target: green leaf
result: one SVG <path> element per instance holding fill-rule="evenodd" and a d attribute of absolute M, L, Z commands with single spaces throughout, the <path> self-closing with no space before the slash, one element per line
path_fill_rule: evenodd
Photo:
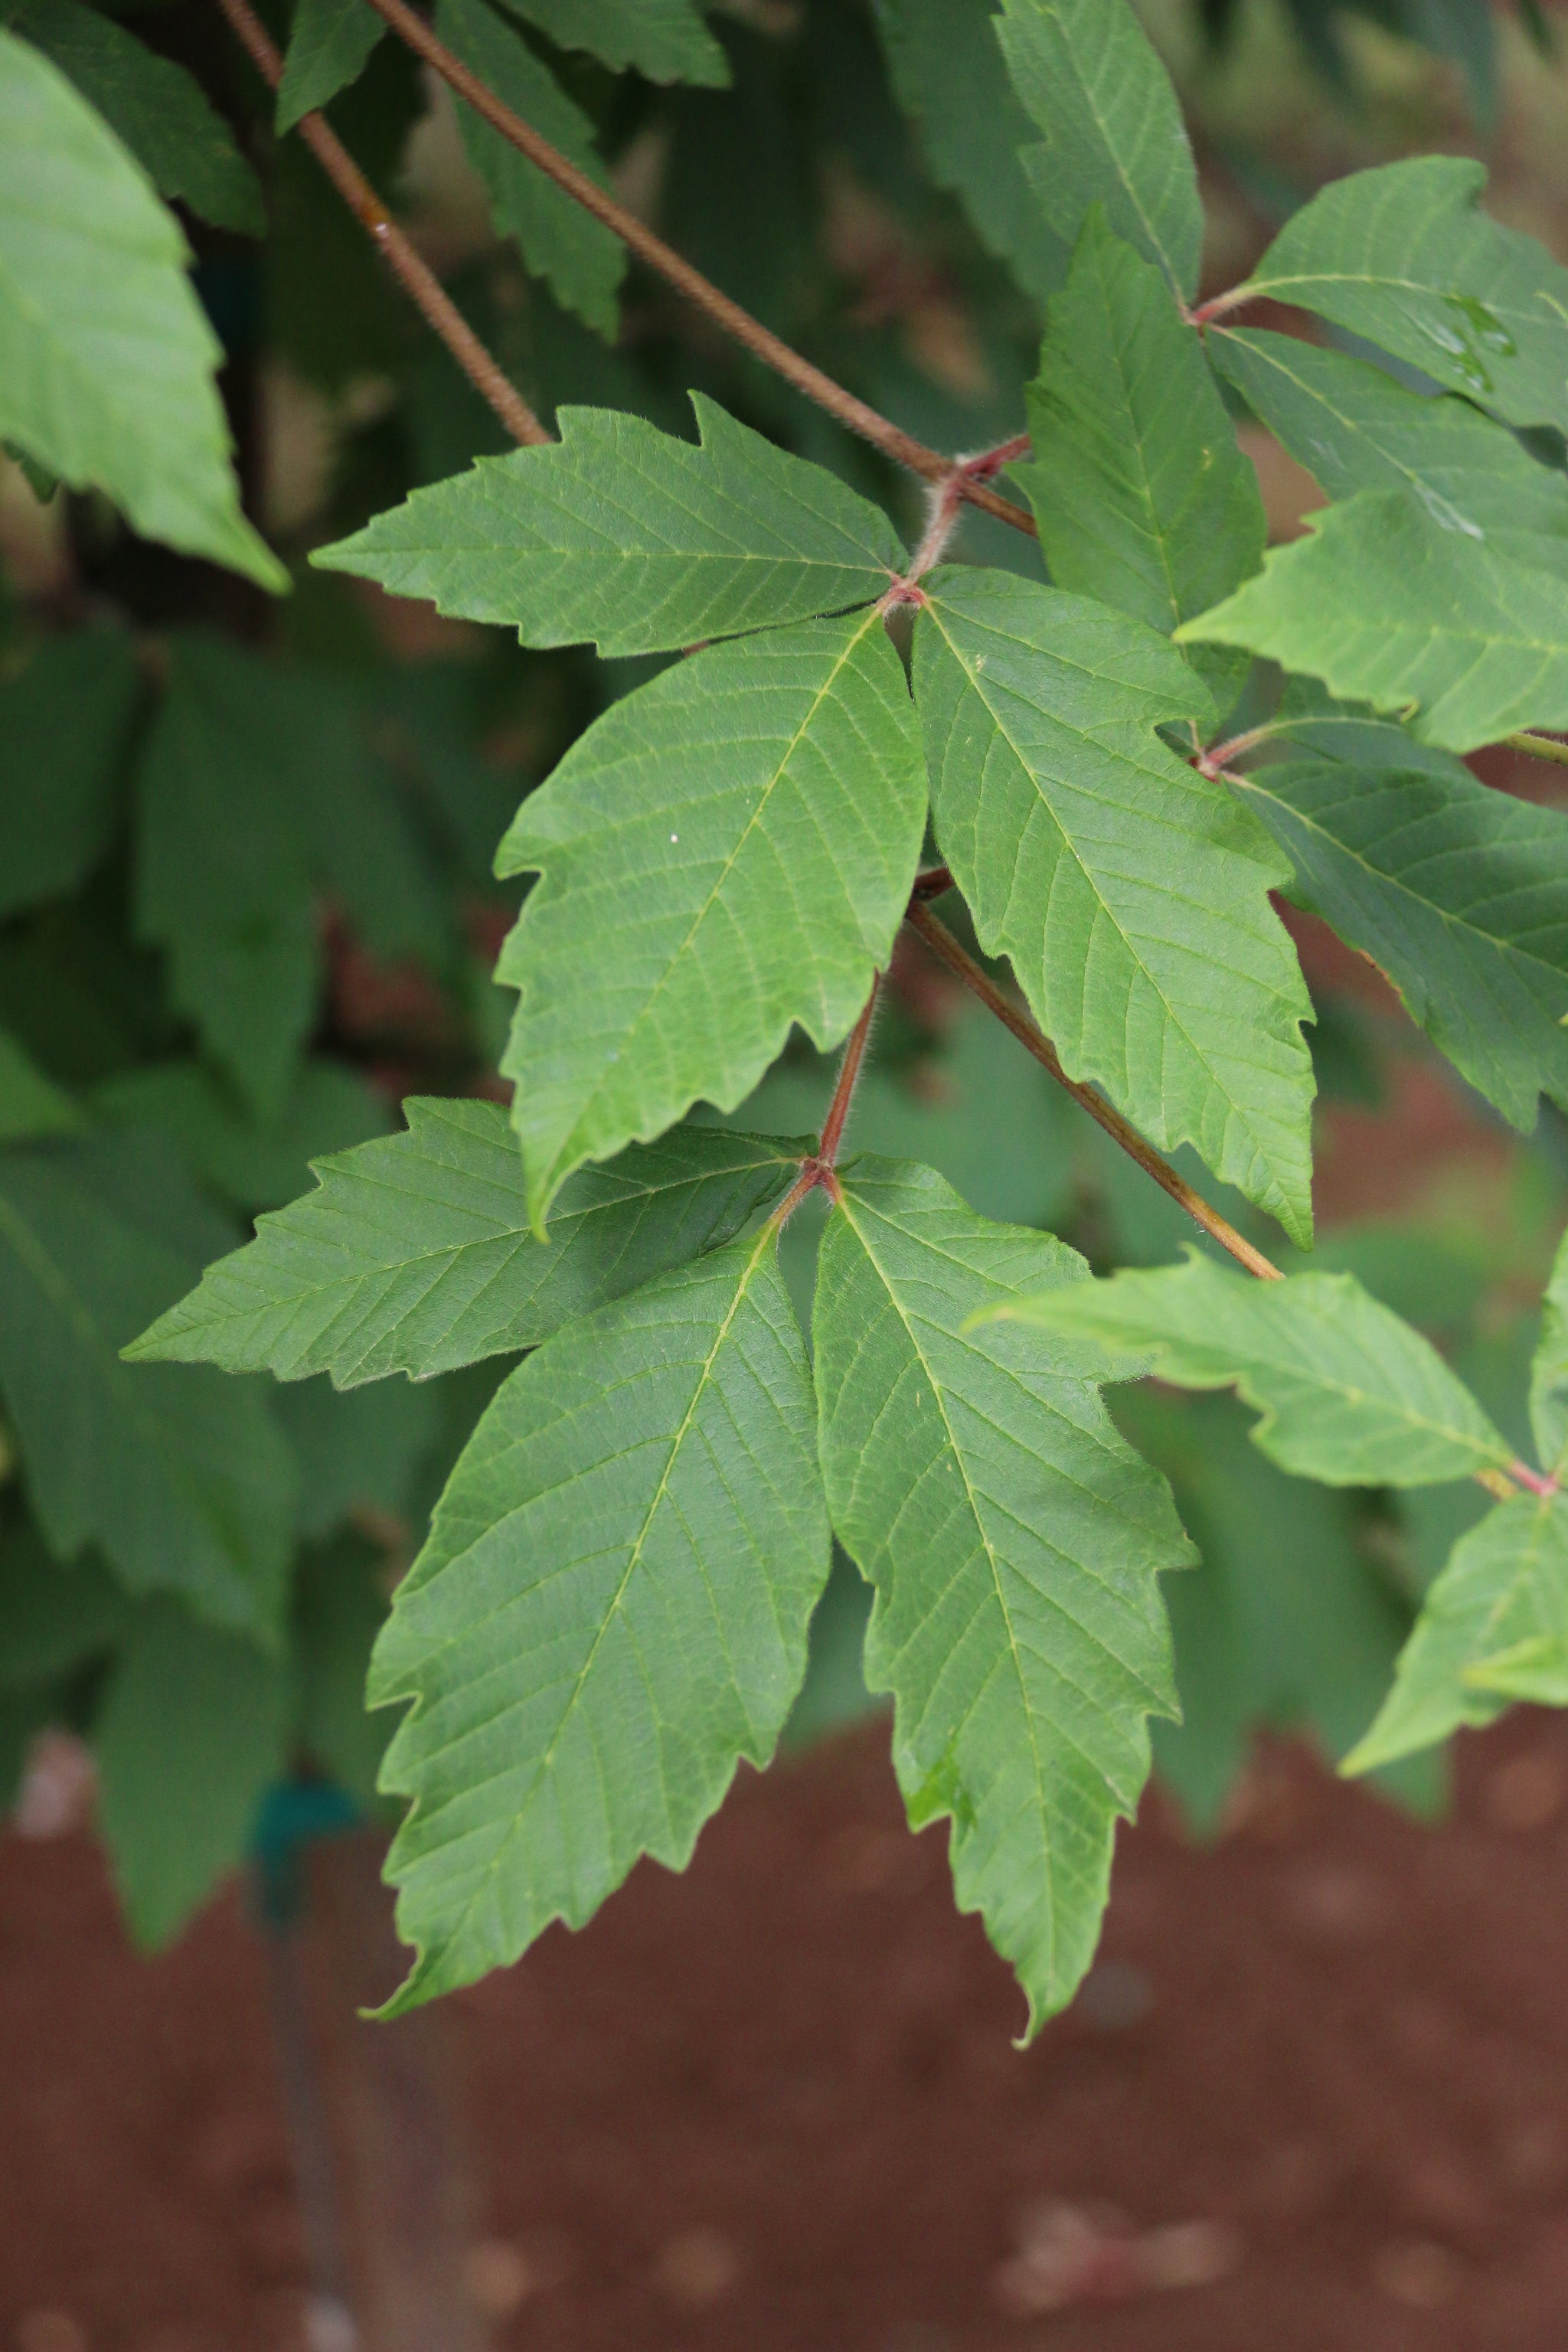
<path fill-rule="evenodd" d="M 1207 347 L 1218 372 L 1242 393 L 1254 412 L 1333 499 L 1348 499 L 1360 491 L 1404 490 L 1415 497 L 1440 527 L 1485 541 L 1500 556 L 1568 578 L 1568 473 L 1531 457 L 1519 441 L 1459 396 L 1424 396 L 1403 386 L 1382 370 L 1339 351 L 1269 331 L 1209 330 Z"/>
<path fill-rule="evenodd" d="M 590 640 L 605 656 L 671 651 L 764 625 L 804 620 L 878 598 L 909 561 L 883 513 L 821 467 L 782 451 L 694 392 L 700 446 L 668 436 L 633 414 L 564 406 L 558 411 L 559 444 L 479 459 L 469 473 L 424 489 L 311 561 L 374 580 L 394 594 L 427 597 L 448 616 L 517 626 L 522 644 L 547 647 Z"/>
<path fill-rule="evenodd" d="M 1177 631 L 1178 641 L 1236 644 L 1323 681 L 1335 696 L 1405 715 L 1417 740 L 1458 752 L 1475 750 L 1524 726 L 1568 727 L 1568 600 L 1562 580 L 1508 561 L 1479 541 L 1438 524 L 1415 500 L 1400 493 L 1365 493 L 1308 518 L 1309 535 L 1269 551 L 1264 569 L 1219 606 Z"/>
<path fill-rule="evenodd" d="M 1255 469 L 1242 453 L 1195 335 L 1178 314 L 1166 278 L 1110 232 L 1098 204 L 1084 225 L 1067 287 L 1050 303 L 1038 376 L 1026 396 L 1034 461 L 1013 470 L 1034 507 L 1048 572 L 1057 587 L 1112 604 L 1165 635 L 1236 588 L 1261 562 L 1267 529 Z M 1196 667 L 1233 693 L 1241 681 L 1235 656 L 1198 656 Z"/>
<path fill-rule="evenodd" d="M 154 52 L 114 21 L 76 0 L 23 0 L 23 5 L 5 14 L 9 29 L 40 50 L 70 79 L 139 163 L 165 198 L 183 200 L 193 212 L 218 226 L 260 237 L 268 226 L 261 190 L 254 170 L 239 152 L 228 125 L 213 109 L 199 84 L 183 67 Z"/>
<path fill-rule="evenodd" d="M 731 78 L 725 52 L 704 23 L 695 0 L 507 0 L 511 10 L 537 26 L 561 48 L 584 50 L 617 70 L 630 66 L 656 83 L 683 81 L 713 87 L 726 87 Z"/>
<path fill-rule="evenodd" d="M 616 293 L 626 268 L 626 253 L 618 239 L 470 110 L 459 104 L 462 136 L 471 161 L 489 190 L 498 232 L 516 238 L 528 271 L 545 279 L 560 302 L 613 341 L 618 326 Z M 437 0 L 434 24 L 438 36 L 496 96 L 599 185 L 608 187 L 605 168 L 593 144 L 591 124 L 521 37 L 481 0 Z"/>
<path fill-rule="evenodd" d="M 268 673 L 254 656 L 215 640 L 189 637 L 172 650 L 168 684 L 138 767 L 140 821 L 134 880 L 137 936 L 167 950 L 169 998 L 195 1022 L 207 1047 L 262 1119 L 280 1116 L 305 1037 L 314 1021 L 321 960 L 309 866 L 291 791 L 295 763 L 308 752 L 293 724 L 293 712 L 268 692 Z"/>
<path fill-rule="evenodd" d="M 1531 1427 L 1540 1462 L 1548 1474 L 1560 1476 L 1568 1459 L 1568 1238 L 1559 1245 L 1543 1300 L 1541 1330 L 1532 1360 L 1530 1386 L 1530 1410 Z"/>
<path fill-rule="evenodd" d="M 377 1778 L 393 1726 L 387 1716 L 369 1713 L 364 1695 L 371 1652 L 386 1615 L 386 1553 L 355 1535 L 348 1535 L 304 1555 L 297 1584 L 293 1644 L 298 1692 L 298 1738 L 312 1759 L 368 1809 L 375 1806 Z"/>
<path fill-rule="evenodd" d="M 0 28 L 0 432 L 75 488 L 104 489 L 142 535 L 226 564 L 275 591 L 287 586 L 287 574 L 241 513 L 223 411 L 213 377 L 221 352 L 184 272 L 188 252 L 177 225 L 111 132 L 49 61 Z"/>
<path fill-rule="evenodd" d="M 1015 94 L 999 48 L 990 0 L 973 0 L 955 7 L 951 0 L 876 0 L 876 16 L 898 104 L 918 125 L 935 184 L 957 194 L 987 250 L 1008 262 L 1026 290 L 1042 298 L 1063 283 L 1069 247 L 1050 227 L 1019 160 L 1019 149 L 1034 139 L 1034 128 Z"/>
<path fill-rule="evenodd" d="M 1246 285 L 1247 299 L 1266 297 L 1319 312 L 1516 425 L 1568 426 L 1568 372 L 1563 360 L 1564 320 L 1568 316 L 1568 272 L 1535 238 L 1496 223 L 1479 209 L 1486 167 L 1468 157 L 1426 155 L 1364 171 L 1331 183 L 1293 215 Z"/>
<path fill-rule="evenodd" d="M 280 136 L 292 129 L 306 113 L 318 110 L 359 77 L 387 28 L 385 21 L 363 0 L 297 0 L 281 81 L 277 93 L 276 127 Z"/>
<path fill-rule="evenodd" d="M 925 798 L 916 724 L 902 667 L 874 611 L 714 647 L 665 671 L 599 718 L 521 809 L 497 857 L 499 873 L 541 872 L 497 965 L 497 980 L 522 992 L 502 1069 L 518 1082 L 512 1118 L 522 1139 L 531 1215 L 539 1230 L 559 1185 L 579 1164 L 661 1131 L 699 1098 L 730 1110 L 752 1089 L 796 1022 L 824 1048 L 847 1033 L 892 948 L 920 853 Z"/>
<path fill-rule="evenodd" d="M 43 1074 L 20 1045 L 5 1031 L 0 1031 L 0 1143 L 6 1144 L 37 1138 L 78 1134 L 84 1130 L 89 1121 L 78 1103 Z"/>
<path fill-rule="evenodd" d="M 392 1122 L 384 1098 L 342 1065 L 320 1056 L 303 1063 L 277 1124 L 258 1125 L 216 1076 L 198 1062 L 187 1059 L 152 1064 L 108 1080 L 93 1090 L 96 1115 L 110 1125 L 159 1129 L 176 1145 L 193 1172 L 247 1214 L 279 1208 L 310 1186 L 310 1162 L 321 1154 L 345 1150 L 384 1132 Z"/>
<path fill-rule="evenodd" d="M 55 1682 L 117 1643 L 134 1609 L 124 1590 L 90 1554 L 75 1565 L 58 1564 L 29 1524 L 10 1526 L 0 1544 L 0 1685 L 11 1689 L 30 1683 Z"/>
<path fill-rule="evenodd" d="M 1211 1167 L 1304 1240 L 1310 1233 L 1310 1060 L 1299 1026 L 1310 1009 L 1293 950 L 1267 897 L 1289 876 L 1260 824 L 1161 742 L 1155 728 L 1182 719 L 1212 724 L 1208 693 L 1171 646 L 1142 625 L 1089 601 L 997 573 L 938 572 L 916 625 L 914 668 L 939 842 L 973 912 L 983 950 L 1010 958 L 1031 1007 L 1073 1078 L 1097 1080 L 1122 1111 L 1163 1149 L 1189 1139 Z"/>
<path fill-rule="evenodd" d="M 1366 729 L 1384 742 L 1378 765 L 1345 758 L 1265 764 L 1233 782 L 1272 834 L 1295 869 L 1290 897 L 1319 914 L 1392 979 L 1411 1015 L 1475 1087 L 1521 1131 L 1534 1128 L 1541 1091 L 1568 1104 L 1568 817 L 1479 784 L 1458 761 L 1429 751 L 1424 759 L 1395 729 Z"/>
<path fill-rule="evenodd" d="M 1360 1773 L 1429 1746 L 1463 1724 L 1481 1726 L 1494 1719 L 1509 1696 L 1540 1697 L 1561 1705 L 1562 1662 L 1568 1635 L 1568 1505 L 1556 1494 L 1544 1497 L 1521 1494 L 1495 1508 L 1460 1540 L 1428 1595 L 1401 1658 L 1393 1689 L 1366 1736 L 1343 1761 L 1346 1773 Z M 1554 1670 L 1543 1687 L 1527 1671 L 1531 1664 Z"/>
<path fill-rule="evenodd" d="M 1091 1286 L 1018 1299 L 997 1312 L 1051 1334 L 1100 1348 L 1121 1362 L 1118 1379 L 1150 1371 L 1172 1385 L 1199 1389 L 1233 1388 L 1261 1414 L 1253 1440 L 1283 1470 L 1336 1486 L 1420 1486 L 1509 1465 L 1513 1450 L 1427 1341 L 1347 1276 L 1307 1274 L 1263 1282 L 1194 1255 L 1181 1266 L 1120 1274 Z"/>
<path fill-rule="evenodd" d="M 182 1367 L 129 1367 L 118 1350 L 190 1284 L 213 1241 L 221 1248 L 229 1230 L 187 1193 L 174 1167 L 140 1138 L 113 1142 L 16 1149 L 0 1157 L 0 1385 L 21 1448 L 29 1494 L 51 1549 L 67 1559 L 94 1542 L 134 1591 L 176 1591 L 212 1621 L 268 1636 L 278 1622 L 289 1559 L 292 1507 L 291 1463 L 258 1389 Z"/>
<path fill-rule="evenodd" d="M 438 1391 L 395 1380 L 342 1393 L 324 1376 L 283 1390 L 274 1401 L 274 1412 L 294 1452 L 300 1473 L 296 1524 L 301 1536 L 312 1541 L 328 1536 L 357 1515 L 368 1512 L 407 1525 L 423 1465 L 439 1435 L 442 1401 Z"/>
<path fill-rule="evenodd" d="M 1148 1714 L 1175 1712 L 1168 1628 L 1155 1578 L 1190 1558 L 1164 1486 L 1117 1434 L 1082 1364 L 1049 1360 L 1000 1324 L 969 1334 L 968 1318 L 1031 1283 L 1079 1288 L 1084 1262 L 1054 1238 L 977 1220 L 934 1171 L 906 1163 L 859 1160 L 847 1170 L 821 1247 L 814 1328 L 823 1469 L 835 1530 L 878 1592 L 866 1645 L 867 1683 L 896 1697 L 894 1759 L 912 1824 L 952 1815 L 950 1849 L 960 1907 L 982 1912 L 992 1943 L 1015 1964 L 1030 2006 L 1030 2031 L 1068 2000 L 1091 1958 L 1107 1892 L 1115 1821 L 1133 1811 L 1149 1768 Z"/>
<path fill-rule="evenodd" d="M 1182 1719 L 1152 1725 L 1155 1771 L 1176 1790 L 1196 1829 L 1213 1833 L 1247 1759 L 1254 1727 L 1311 1732 L 1331 1760 L 1345 1754 L 1388 1688 L 1395 1659 L 1410 1628 L 1412 1612 L 1369 1555 L 1352 1496 L 1287 1478 L 1249 1443 L 1247 1416 L 1230 1397 L 1178 1398 L 1144 1390 L 1128 1390 L 1116 1399 L 1115 1416 L 1125 1434 L 1171 1479 L 1182 1521 L 1201 1551 L 1201 1567 L 1162 1588 L 1172 1615 Z M 1406 1779 L 1400 1794 L 1424 1794 Z"/>
<path fill-rule="evenodd" d="M 572 1178 L 560 1197 L 546 1243 L 531 1233 L 521 1154 L 503 1109 L 488 1102 L 413 1098 L 405 1105 L 408 1130 L 321 1162 L 318 1189 L 259 1223 L 256 1241 L 206 1269 L 200 1285 L 137 1341 L 132 1358 L 212 1361 L 232 1370 L 268 1369 L 285 1381 L 327 1370 L 343 1389 L 400 1370 L 417 1378 L 542 1341 L 561 1325 L 730 1239 L 758 1208 L 782 1192 L 809 1144 L 685 1126 Z"/>
<path fill-rule="evenodd" d="M 826 1580 L 830 1548 L 820 1485 L 812 1458 L 812 1397 L 803 1340 L 777 1268 L 775 1234 L 767 1231 L 722 1249 L 564 1328 L 510 1376 L 476 1431 L 439 1505 L 429 1541 L 399 1589 L 372 1669 L 372 1704 L 416 1699 L 389 1748 L 382 1787 L 416 1801 L 388 1858 L 401 1933 L 419 1952 L 393 2011 L 512 1961 L 554 1916 L 580 1927 L 644 1853 L 679 1868 L 743 1756 L 760 1764 L 769 1757 L 804 1675 L 808 1620 Z"/>
<path fill-rule="evenodd" d="M 121 764 L 142 696 L 141 674 L 132 647 L 121 632 L 88 626 L 47 639 L 21 671 L 0 685 L 0 919 L 74 888 L 102 856 L 110 837 Z"/>
<path fill-rule="evenodd" d="M 1019 159 L 1052 230 L 1071 246 L 1092 204 L 1101 203 L 1111 228 L 1163 270 L 1178 298 L 1190 299 L 1197 286 L 1204 222 L 1193 156 L 1177 99 L 1165 70 L 1126 0 L 1005 0 L 996 30 L 1014 86 L 1027 113 L 1045 134 L 1045 144 L 1024 148 Z"/>
<path fill-rule="evenodd" d="M 161 1602 L 144 1611 L 110 1684 L 93 1737 L 99 1776 L 99 1818 L 127 1922 L 137 1943 L 152 1948 L 172 1939 L 244 1855 L 261 1798 L 284 1767 L 289 1709 L 288 1680 L 281 1667 L 248 1643 L 199 1623 L 175 1603 Z"/>

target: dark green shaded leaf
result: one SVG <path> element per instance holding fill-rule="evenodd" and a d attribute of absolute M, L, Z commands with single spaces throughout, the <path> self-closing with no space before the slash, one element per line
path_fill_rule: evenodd
<path fill-rule="evenodd" d="M 121 765 L 141 696 L 139 670 L 132 648 L 121 633 L 89 627 L 47 639 L 18 674 L 0 685 L 0 918 L 74 888 L 103 854 L 110 835 Z"/>
<path fill-rule="evenodd" d="M 387 27 L 384 20 L 363 0 L 297 0 L 281 82 L 277 93 L 276 127 L 280 135 L 290 131 L 306 113 L 319 110 L 358 79 Z"/>
<path fill-rule="evenodd" d="M 194 1059 L 153 1064 L 111 1079 L 94 1089 L 93 1108 L 108 1125 L 157 1129 L 175 1143 L 192 1171 L 247 1214 L 281 1207 L 310 1188 L 311 1161 L 322 1154 L 342 1151 L 384 1132 L 392 1123 L 389 1105 L 348 1067 L 320 1056 L 303 1063 L 276 1124 L 257 1124 L 214 1074 Z"/>
<path fill-rule="evenodd" d="M 633 67 L 652 81 L 685 81 L 714 87 L 724 87 L 731 78 L 724 51 L 704 23 L 696 0 L 508 0 L 508 5 L 563 48 L 585 50 L 614 68 Z"/>

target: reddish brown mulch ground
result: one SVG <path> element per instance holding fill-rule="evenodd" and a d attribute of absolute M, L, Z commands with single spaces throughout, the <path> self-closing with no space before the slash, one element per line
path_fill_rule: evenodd
<path fill-rule="evenodd" d="M 1568 1723 L 1526 1716 L 1467 1748 L 1458 1819 L 1430 1834 L 1287 1756 L 1265 1763 L 1246 1817 L 1213 1852 L 1183 1843 L 1154 1807 L 1122 1843 L 1102 1964 L 1079 2008 L 1017 2054 L 1018 1997 L 973 1923 L 952 1915 L 939 1835 L 906 1836 L 876 1729 L 739 1788 L 683 1880 L 646 1866 L 584 1936 L 552 1931 L 522 1966 L 458 2002 L 495 2272 L 523 2299 L 500 2333 L 510 2352 L 1558 2352 L 1568 2340 Z M 150 1965 L 127 1955 L 89 1843 L 10 1843 L 0 1853 L 0 2318 L 20 2352 L 281 2352 L 295 2346 L 301 2257 L 275 2097 L 262 1971 L 237 1904 L 220 1906 L 176 1951 Z M 1018 2317 L 1016 2252 L 1043 2209 L 1064 2202 L 1095 2229 L 1206 2222 L 1205 2259 L 1234 2265 L 1215 2283 Z"/>

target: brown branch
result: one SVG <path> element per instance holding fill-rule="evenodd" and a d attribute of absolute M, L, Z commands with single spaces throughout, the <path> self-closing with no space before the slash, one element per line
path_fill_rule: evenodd
<path fill-rule="evenodd" d="M 1506 747 L 1516 751 L 1553 762 L 1568 765 L 1568 742 L 1528 730 L 1508 735 L 1503 740 Z"/>
<path fill-rule="evenodd" d="M 905 919 L 952 972 L 976 994 L 1084 1110 L 1207 1233 L 1250 1273 L 1263 1279 L 1283 1279 L 1279 1269 L 1214 1209 L 1093 1089 L 1072 1080 L 1065 1072 L 1052 1045 L 1037 1025 L 1008 999 L 923 902 L 918 882 Z"/>
<path fill-rule="evenodd" d="M 392 270 L 468 377 L 515 439 L 524 446 L 546 445 L 552 438 L 468 325 L 319 111 L 302 116 L 297 128 L 330 179 L 384 255 Z M 283 59 L 247 0 L 217 0 L 218 5 L 265 81 L 276 91 L 283 72 Z"/>
<path fill-rule="evenodd" d="M 1037 535 L 1033 517 L 990 488 L 985 480 L 907 434 L 816 367 L 734 301 L 511 110 L 441 41 L 405 0 L 369 0 L 399 37 L 502 137 L 737 341 L 845 425 L 920 477 L 937 484 L 959 483 L 958 495 L 1028 535 Z"/>

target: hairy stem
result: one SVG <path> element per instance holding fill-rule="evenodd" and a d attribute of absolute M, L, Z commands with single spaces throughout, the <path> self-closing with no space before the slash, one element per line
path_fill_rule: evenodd
<path fill-rule="evenodd" d="M 963 466 L 908 435 L 798 353 L 718 288 L 499 100 L 434 33 L 405 0 L 369 0 L 399 37 L 499 133 L 738 342 L 850 429 L 922 478 L 941 484 L 957 480 L 959 496 L 1029 535 L 1037 535 L 1033 517 L 994 491 L 980 475 L 966 476 Z"/>
<path fill-rule="evenodd" d="M 1504 737 L 1504 744 L 1509 749 L 1552 762 L 1568 765 L 1568 742 L 1530 730 L 1525 730 Z"/>
<path fill-rule="evenodd" d="M 836 1165 L 855 1088 L 859 1075 L 879 992 L 880 974 L 874 978 L 871 992 L 846 1046 L 835 1090 L 820 1136 L 817 1159 L 822 1168 L 829 1170 Z"/>
<path fill-rule="evenodd" d="M 468 379 L 514 438 L 523 446 L 542 446 L 552 438 L 462 316 L 319 111 L 310 112 L 297 125 L 300 134 L 343 199 L 383 253 L 392 270 Z M 247 0 L 217 0 L 217 5 L 265 81 L 276 91 L 282 77 L 283 59 Z"/>
<path fill-rule="evenodd" d="M 1052 1045 L 1028 1016 L 1015 1006 L 925 904 L 918 883 L 905 919 L 940 960 L 984 1002 L 1052 1076 L 1141 1167 L 1215 1241 L 1249 1272 L 1263 1279 L 1283 1279 L 1280 1271 L 1214 1209 L 1093 1089 L 1072 1080 L 1064 1070 Z"/>

